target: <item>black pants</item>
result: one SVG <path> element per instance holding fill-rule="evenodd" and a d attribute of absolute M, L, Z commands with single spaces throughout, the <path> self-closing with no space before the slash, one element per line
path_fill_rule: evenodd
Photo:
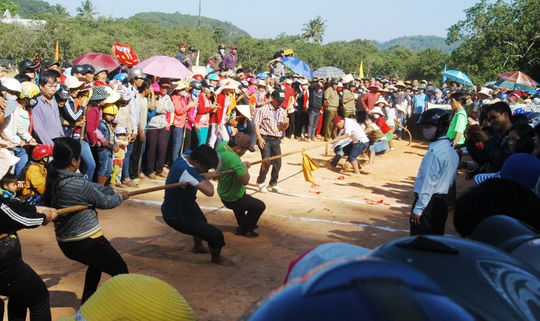
<path fill-rule="evenodd" d="M 434 194 L 420 217 L 420 225 L 414 225 L 410 224 L 410 235 L 430 234 L 433 235 L 444 235 L 445 226 L 448 214 L 448 206 L 446 194 Z M 415 194 L 415 200 L 413 203 L 412 208 L 413 210 L 418 199 L 418 195 Z"/>
<path fill-rule="evenodd" d="M 261 151 L 261 155 L 263 159 L 268 158 L 275 156 L 281 155 L 281 149 L 280 147 L 281 139 L 277 137 L 262 136 L 265 141 L 265 147 L 259 151 Z M 272 166 L 271 177 L 269 184 L 271 186 L 277 185 L 278 180 L 279 176 L 279 172 L 281 167 L 281 158 L 271 160 L 270 165 Z M 269 165 L 263 163 L 260 168 L 259 175 L 257 179 L 257 183 L 260 184 L 264 183 L 266 179 L 266 176 L 269 170 Z"/>
<path fill-rule="evenodd" d="M 140 134 L 139 134 L 133 143 L 133 146 L 129 161 L 130 161 L 129 166 L 129 173 L 130 179 L 137 179 L 139 176 L 140 165 L 141 157 L 143 150 L 144 142 L 140 140 Z"/>
<path fill-rule="evenodd" d="M 184 234 L 195 236 L 207 242 L 209 247 L 213 249 L 221 249 L 225 244 L 223 233 L 219 229 L 212 225 L 208 224 L 205 215 L 196 203 L 191 213 L 184 215 L 178 219 L 173 220 L 165 218 L 164 219 L 167 224 L 174 229 Z"/>
<path fill-rule="evenodd" d="M 43 281 L 32 268 L 22 261 L 20 243 L 17 235 L 13 234 L 0 240 L 0 294 L 9 297 L 8 310 L 9 320 L 26 320 L 27 308 L 30 310 L 30 321 L 51 321 L 49 293 L 45 284 Z"/>
<path fill-rule="evenodd" d="M 254 229 L 260 217 L 266 208 L 265 204 L 261 200 L 254 198 L 250 195 L 244 193 L 244 195 L 236 201 L 230 202 L 222 200 L 223 204 L 229 209 L 233 210 L 234 214 L 240 230 L 244 232 L 253 232 Z"/>
<path fill-rule="evenodd" d="M 70 259 L 79 262 L 88 266 L 86 273 L 85 283 L 81 303 L 82 304 L 96 291 L 101 278 L 102 271 L 112 276 L 129 273 L 126 264 L 118 252 L 112 246 L 104 236 L 102 236 L 94 239 L 88 238 L 80 241 L 70 242 L 58 242 L 60 248 L 65 255 Z"/>
<path fill-rule="evenodd" d="M 165 163 L 167 151 L 168 142 L 169 142 L 170 131 L 165 128 L 160 128 L 150 127 L 147 131 L 146 150 L 145 148 L 146 160 L 146 165 L 143 169 L 143 173 L 147 176 L 152 173 L 160 174 L 163 170 Z"/>

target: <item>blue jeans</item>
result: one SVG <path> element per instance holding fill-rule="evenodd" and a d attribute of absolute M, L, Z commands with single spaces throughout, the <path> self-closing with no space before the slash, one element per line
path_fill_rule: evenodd
<path fill-rule="evenodd" d="M 173 138 L 172 156 L 173 164 L 179 156 L 179 155 L 183 141 L 183 136 L 184 128 L 180 127 L 175 127 L 172 132 Z"/>
<path fill-rule="evenodd" d="M 354 143 L 350 143 L 346 145 L 340 145 L 335 147 L 334 151 L 336 154 L 331 162 L 332 166 L 337 166 L 341 158 L 346 155 L 348 156 L 348 161 L 352 163 L 356 158 L 358 156 L 362 154 L 368 147 L 370 143 L 363 143 L 359 142 Z"/>
<path fill-rule="evenodd" d="M 107 177 L 111 176 L 113 168 L 113 158 L 112 151 L 106 148 L 99 148 L 97 153 L 98 155 L 99 164 L 98 175 Z"/>
<path fill-rule="evenodd" d="M 28 161 L 29 158 L 26 149 L 23 147 L 18 146 L 13 149 L 13 152 L 16 157 L 19 157 L 19 161 L 15 164 L 14 169 L 14 173 L 18 178 L 22 170 Z"/>
<path fill-rule="evenodd" d="M 126 149 L 124 161 L 122 167 L 122 179 L 125 180 L 130 178 L 129 172 L 129 168 L 130 158 L 132 151 L 134 143 L 132 142 L 131 142 L 127 145 Z"/>
<path fill-rule="evenodd" d="M 80 172 L 86 176 L 89 181 L 92 181 L 96 166 L 96 164 L 89 144 L 87 141 L 83 140 L 81 147 L 81 159 L 82 161 L 80 165 Z"/>

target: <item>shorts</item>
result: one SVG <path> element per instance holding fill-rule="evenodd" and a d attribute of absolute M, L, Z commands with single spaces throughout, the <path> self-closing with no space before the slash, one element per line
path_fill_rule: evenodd
<path fill-rule="evenodd" d="M 388 149 L 388 141 L 384 140 L 378 140 L 369 147 L 370 152 L 371 151 L 373 151 L 377 154 L 381 153 L 385 153 Z"/>
<path fill-rule="evenodd" d="M 352 144 L 352 148 L 348 156 L 348 160 L 350 163 L 354 162 L 359 155 L 363 154 L 366 149 L 368 148 L 369 144 L 368 142 L 364 143 L 358 141 L 358 142 Z"/>
<path fill-rule="evenodd" d="M 97 153 L 98 157 L 99 167 L 97 174 L 100 176 L 111 176 L 113 169 L 113 157 L 112 153 L 113 152 L 108 149 L 99 149 Z"/>

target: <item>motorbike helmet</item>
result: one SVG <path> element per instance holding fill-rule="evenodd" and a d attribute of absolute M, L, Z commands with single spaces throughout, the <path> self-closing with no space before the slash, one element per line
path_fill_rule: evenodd
<path fill-rule="evenodd" d="M 19 98 L 32 98 L 30 99 L 36 98 L 39 94 L 40 96 L 41 92 L 39 88 L 35 83 L 31 82 L 25 82 L 21 83 L 21 93 L 19 94 Z"/>
<path fill-rule="evenodd" d="M 266 298 L 257 304 L 255 309 L 246 313 L 240 320 L 256 321 L 285 320 L 475 320 L 472 316 L 444 293 L 436 283 L 423 273 L 406 264 L 380 259 L 365 259 L 357 258 L 338 262 L 311 272 L 306 278 L 299 278 L 274 291 Z"/>
<path fill-rule="evenodd" d="M 208 80 L 210 80 L 219 81 L 220 79 L 219 80 L 219 75 L 215 74 L 217 73 L 213 73 L 209 75 L 208 76 Z"/>
<path fill-rule="evenodd" d="M 502 100 L 507 100 L 508 98 L 508 94 L 505 92 L 501 92 L 500 94 L 499 92 L 498 98 Z"/>
<path fill-rule="evenodd" d="M 479 242 L 453 237 L 434 235 L 421 235 L 395 240 L 387 243 L 367 254 L 366 258 L 377 258 L 405 264 L 422 272 L 431 279 L 454 301 L 481 320 L 540 320 L 540 272 L 530 265 L 516 257 L 494 247 Z"/>
<path fill-rule="evenodd" d="M 72 76 L 77 73 L 80 74 L 85 74 L 86 68 L 82 65 L 76 65 L 71 68 L 71 74 Z"/>
<path fill-rule="evenodd" d="M 26 60 L 22 60 L 19 64 L 19 71 L 20 73 L 31 72 L 36 72 L 36 69 L 41 65 L 28 59 L 24 59 Z"/>
<path fill-rule="evenodd" d="M 204 77 L 200 74 L 195 74 L 194 76 L 193 74 L 193 79 L 196 80 L 200 81 L 204 79 Z"/>
<path fill-rule="evenodd" d="M 199 90 L 202 90 L 202 86 L 201 82 L 197 80 L 192 80 L 194 81 L 191 81 L 189 85 L 191 86 L 189 87 L 195 89 Z"/>
<path fill-rule="evenodd" d="M 425 124 L 432 124 L 436 126 L 440 124 L 442 124 L 448 126 L 450 122 L 450 117 L 449 112 L 445 110 L 440 108 L 431 108 L 422 113 L 417 123 L 418 125 Z"/>
<path fill-rule="evenodd" d="M 192 52 L 196 51 L 196 50 L 195 46 L 190 46 L 188 49 L 188 51 L 192 51 Z"/>
<path fill-rule="evenodd" d="M 224 44 L 219 44 L 218 46 L 218 50 L 225 49 L 226 48 Z"/>
<path fill-rule="evenodd" d="M 49 157 L 53 155 L 53 145 L 43 144 L 42 145 L 38 145 L 33 149 L 32 153 L 32 157 L 34 161 L 37 161 L 45 157 Z"/>
<path fill-rule="evenodd" d="M 146 76 L 140 67 L 132 67 L 128 72 L 128 78 L 130 81 L 134 79 L 135 78 L 145 78 Z"/>
<path fill-rule="evenodd" d="M 103 114 L 115 115 L 117 114 L 119 109 L 118 108 L 115 104 L 106 104 L 103 108 Z"/>
<path fill-rule="evenodd" d="M 94 74 L 95 74 L 95 69 L 92 65 L 88 64 L 83 64 L 82 67 L 84 68 L 84 72 L 83 74 L 89 73 Z"/>
<path fill-rule="evenodd" d="M 66 100 L 70 97 L 70 88 L 63 84 L 60 84 L 55 94 L 56 99 L 59 100 L 65 101 Z"/>
<path fill-rule="evenodd" d="M 128 75 L 125 73 L 119 73 L 112 78 L 115 80 L 117 80 L 123 83 L 126 83 L 128 79 Z"/>

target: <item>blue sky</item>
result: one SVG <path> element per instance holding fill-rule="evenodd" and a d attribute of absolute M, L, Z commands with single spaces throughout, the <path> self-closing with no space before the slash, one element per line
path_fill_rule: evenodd
<path fill-rule="evenodd" d="M 315 0 L 274 0 L 270 1 L 260 0 L 201 0 L 201 16 L 227 21 L 246 31 L 255 38 L 273 38 L 282 33 L 289 35 L 297 35 L 302 33 L 303 25 L 319 15 L 326 21 L 326 31 L 324 35 L 324 43 L 335 41 L 349 41 L 357 39 L 368 39 L 382 42 L 403 36 L 428 35 L 446 37 L 448 28 L 459 21 L 466 19 L 464 10 L 473 6 L 475 2 L 468 0 L 456 0 L 444 3 L 431 0 L 404 1 L 400 0 L 384 0 L 380 1 L 350 0 L 325 1 Z M 139 12 L 157 11 L 169 13 L 177 12 L 198 16 L 199 0 L 178 0 L 174 1 L 156 0 L 92 0 L 100 15 L 108 17 L 129 17 Z M 48 0 L 50 4 L 62 4 L 74 15 L 81 4 L 81 0 Z"/>

